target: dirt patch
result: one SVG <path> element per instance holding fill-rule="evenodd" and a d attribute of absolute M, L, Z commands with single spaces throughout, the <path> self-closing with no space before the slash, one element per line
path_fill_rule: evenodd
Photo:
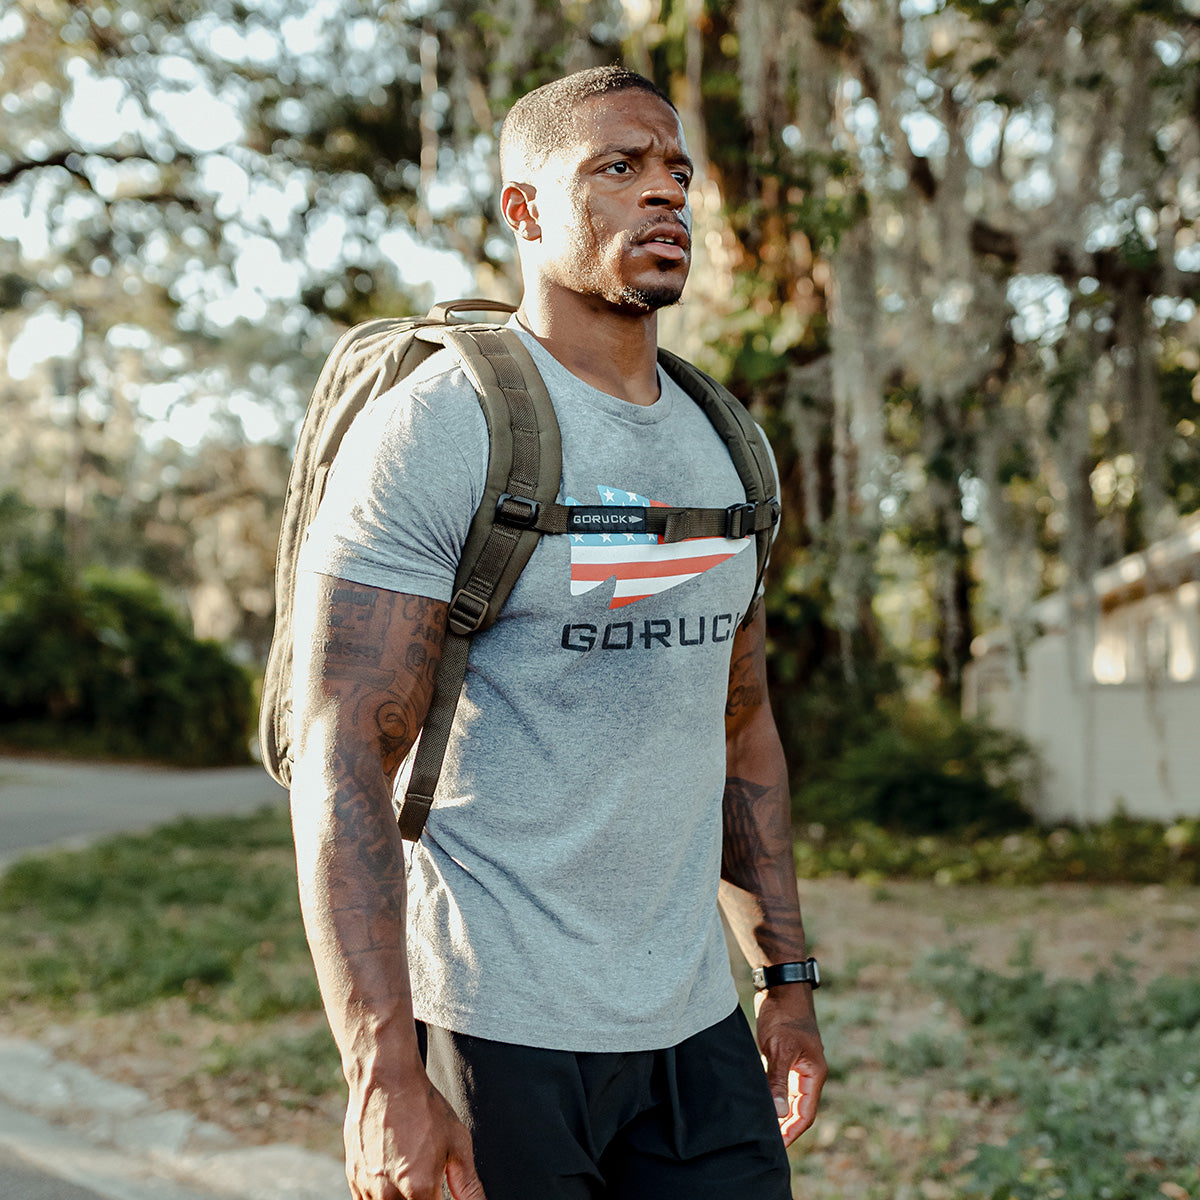
<path fill-rule="evenodd" d="M 973 1047 L 959 1017 L 922 984 L 922 965 L 937 951 L 967 946 L 972 963 L 1005 972 L 1026 955 L 1049 978 L 1092 979 L 1098 971 L 1130 966 L 1141 980 L 1195 973 L 1200 889 L 1070 885 L 1036 887 L 942 886 L 913 882 L 868 883 L 831 878 L 802 884 L 802 899 L 813 946 L 829 984 L 820 991 L 818 1006 L 833 1072 L 817 1123 L 793 1151 L 793 1163 L 802 1180 L 796 1190 L 808 1200 L 895 1200 L 898 1196 L 938 1200 L 959 1195 L 951 1179 L 981 1144 L 1005 1142 L 1014 1113 L 1010 1105 L 975 1100 L 958 1086 L 963 1070 L 932 1070 L 940 1064 L 959 1068 L 975 1054 L 986 1071 L 988 1058 Z"/>
<path fill-rule="evenodd" d="M 26 1006 L 0 1018 L 0 1031 L 38 1040 L 60 1057 L 89 1067 L 107 1078 L 140 1088 L 166 1109 L 183 1109 L 232 1132 L 241 1142 L 251 1145 L 282 1143 L 297 1145 L 341 1157 L 342 1095 L 313 1096 L 269 1079 L 269 1066 L 259 1078 L 221 1078 L 212 1072 L 226 1047 L 263 1040 L 265 1031 L 261 1025 L 232 1024 L 198 1013 L 187 1001 L 175 1000 L 134 1012 L 70 1015 L 59 1012 L 48 1014 Z M 326 1027 L 322 1013 L 272 1021 L 269 1037 L 296 1038 Z"/>
<path fill-rule="evenodd" d="M 1059 884 L 1033 888 L 978 885 L 945 887 L 923 882 L 889 881 L 873 885 L 844 879 L 828 879 L 802 883 L 802 902 L 811 939 L 833 988 L 840 992 L 870 985 L 871 976 L 905 974 L 932 952 L 956 945 L 970 945 L 973 959 L 993 969 L 1002 969 L 1025 940 L 1031 940 L 1035 963 L 1053 977 L 1090 978 L 1097 969 L 1110 966 L 1115 956 L 1134 962 L 1144 975 L 1189 972 L 1196 966 L 1195 932 L 1200 926 L 1200 889 Z"/>

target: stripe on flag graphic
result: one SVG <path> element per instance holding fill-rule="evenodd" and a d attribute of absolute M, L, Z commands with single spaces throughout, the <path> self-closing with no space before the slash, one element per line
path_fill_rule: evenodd
<path fill-rule="evenodd" d="M 752 538 L 732 540 L 721 537 L 703 537 L 667 544 L 656 534 L 644 533 L 602 532 L 570 534 L 571 554 L 571 595 L 583 595 L 610 579 L 615 579 L 616 587 L 608 608 L 615 609 L 669 589 L 697 576 L 749 548 Z M 663 507 L 667 505 L 618 488 L 597 485 L 601 506 L 636 507 Z M 580 505 L 580 501 L 567 496 L 566 505 Z"/>

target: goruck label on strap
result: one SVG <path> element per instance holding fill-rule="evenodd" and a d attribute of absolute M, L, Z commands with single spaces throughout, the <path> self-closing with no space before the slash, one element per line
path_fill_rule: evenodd
<path fill-rule="evenodd" d="M 614 533 L 644 534 L 648 532 L 645 507 L 607 507 L 570 505 L 566 524 L 568 533 Z"/>

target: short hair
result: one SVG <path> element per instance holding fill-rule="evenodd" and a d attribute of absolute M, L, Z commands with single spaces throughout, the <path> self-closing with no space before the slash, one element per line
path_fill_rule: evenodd
<path fill-rule="evenodd" d="M 510 110 L 502 126 L 499 143 L 501 173 L 506 182 L 513 180 L 515 173 L 537 170 L 558 150 L 569 144 L 573 131 L 571 117 L 583 102 L 596 96 L 629 90 L 644 91 L 660 99 L 674 111 L 676 107 L 667 95 L 649 79 L 619 64 L 582 70 L 537 88 L 517 100 Z"/>

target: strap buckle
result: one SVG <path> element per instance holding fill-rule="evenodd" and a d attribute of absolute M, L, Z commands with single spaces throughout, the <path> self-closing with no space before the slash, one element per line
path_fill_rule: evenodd
<path fill-rule="evenodd" d="M 755 525 L 756 505 L 748 502 L 731 505 L 725 510 L 725 538 L 735 540 L 744 538 L 755 532 Z"/>
<path fill-rule="evenodd" d="M 460 589 L 453 597 L 449 607 L 447 618 L 448 627 L 455 633 L 465 637 L 477 632 L 488 614 L 489 603 L 480 599 L 464 589 Z"/>
<path fill-rule="evenodd" d="M 765 527 L 772 528 L 779 522 L 781 507 L 777 498 L 773 497 L 759 505 L 748 502 L 732 505 L 725 510 L 726 522 L 724 536 L 729 539 L 740 539 L 759 532 L 758 514 L 760 509 L 766 509 L 769 514 L 769 524 Z"/>
<path fill-rule="evenodd" d="M 508 491 L 499 496 L 494 509 L 494 520 L 498 523 L 520 529 L 532 529 L 539 519 L 541 511 L 540 502 L 527 497 L 515 496 Z M 505 508 L 506 504 L 523 506 L 524 511 L 515 511 Z"/>

